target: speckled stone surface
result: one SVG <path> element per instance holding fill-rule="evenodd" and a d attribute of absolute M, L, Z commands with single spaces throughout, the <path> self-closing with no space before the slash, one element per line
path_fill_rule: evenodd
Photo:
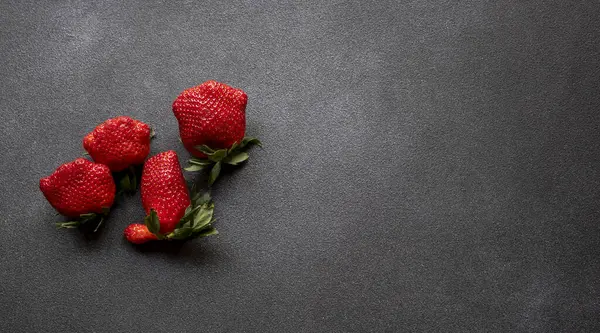
<path fill-rule="evenodd" d="M 600 137 L 599 4 L 593 1 L 282 1 L 19 1 L 0 1 L 0 209 L 0 319 L 2 332 L 579 332 L 600 332 Z M 178 245 L 137 248 L 126 243 L 121 234 L 127 224 L 141 220 L 144 214 L 138 195 L 121 201 L 96 239 L 87 239 L 76 232 L 54 230 L 55 214 L 38 189 L 38 180 L 61 164 L 82 155 L 81 139 L 99 123 L 116 115 L 128 115 L 152 125 L 157 131 L 150 155 L 174 148 L 184 163 L 188 155 L 178 140 L 177 123 L 170 104 L 181 91 L 212 78 L 243 89 L 248 94 L 247 133 L 262 139 L 265 149 L 253 149 L 247 166 L 223 174 L 214 189 L 219 236 Z"/>

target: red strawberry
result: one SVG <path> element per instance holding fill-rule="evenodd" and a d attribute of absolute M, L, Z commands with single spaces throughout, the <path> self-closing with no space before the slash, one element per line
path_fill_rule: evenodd
<path fill-rule="evenodd" d="M 137 223 L 139 224 L 130 224 L 124 231 L 125 236 L 128 241 L 134 244 L 142 244 L 153 240 L 157 240 L 158 238 L 156 235 L 149 231 L 146 225 Z"/>
<path fill-rule="evenodd" d="M 240 89 L 236 89 L 222 83 L 210 80 L 200 85 L 183 91 L 175 100 L 172 107 L 179 124 L 180 137 L 185 147 L 192 155 L 202 158 L 207 157 L 203 153 L 197 150 L 195 146 L 205 145 L 214 149 L 226 149 L 230 147 L 236 142 L 240 142 L 244 137 L 246 124 L 245 115 L 247 96 L 245 92 Z"/>
<path fill-rule="evenodd" d="M 106 165 L 114 172 L 122 171 L 132 165 L 142 164 L 146 158 L 150 150 L 151 128 L 146 124 L 137 120 L 124 116 L 121 116 L 107 120 L 98 126 L 83 139 L 83 147 L 97 163 L 101 163 Z"/>
<path fill-rule="evenodd" d="M 40 189 L 51 205 L 61 214 L 70 217 L 79 217 L 84 214 L 95 213 L 99 214 L 104 213 L 106 209 L 112 205 L 114 201 L 116 189 L 111 173 L 108 167 L 102 164 L 98 164 L 82 158 L 79 158 L 71 162 L 64 164 L 57 168 L 53 174 L 40 180 Z"/>
<path fill-rule="evenodd" d="M 248 159 L 248 155 L 244 150 L 252 144 L 261 144 L 256 138 L 244 138 L 246 125 L 245 112 L 247 101 L 247 94 L 240 89 L 233 88 L 225 84 L 210 80 L 200 85 L 183 91 L 175 100 L 172 107 L 174 114 L 178 121 L 181 140 L 185 147 L 193 156 L 207 160 L 194 159 L 190 160 L 191 166 L 185 170 L 192 171 L 197 171 L 208 166 L 213 165 L 209 181 L 210 186 L 218 176 L 223 163 L 236 165 Z"/>
<path fill-rule="evenodd" d="M 204 237 L 217 234 L 217 230 L 212 227 L 214 206 L 208 193 L 202 195 L 195 193 L 191 199 L 180 166 L 177 155 L 174 151 L 167 151 L 151 157 L 145 164 L 142 172 L 141 189 L 142 204 L 147 214 L 144 225 L 132 224 L 125 231 L 125 236 L 131 242 L 137 244 L 156 239 L 181 240 L 196 237 Z"/>
<path fill-rule="evenodd" d="M 160 224 L 160 233 L 166 234 L 174 230 L 174 229 L 186 212 L 186 208 L 190 205 L 191 201 L 184 177 L 183 176 L 176 152 L 172 151 L 168 151 L 156 155 L 147 160 L 144 166 L 141 179 L 141 194 L 143 206 L 148 215 L 152 210 L 156 211 Z"/>

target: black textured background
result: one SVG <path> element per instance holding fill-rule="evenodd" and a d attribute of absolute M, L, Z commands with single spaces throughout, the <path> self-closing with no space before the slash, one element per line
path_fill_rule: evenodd
<path fill-rule="evenodd" d="M 18 1 L 0 1 L 0 151 L 1 155 L 0 318 L 2 332 L 397 332 L 401 331 L 462 332 L 591 332 L 600 330 L 600 151 L 599 4 L 595 1 L 322 1 L 304 2 L 232 1 Z M 249 97 L 247 133 L 262 138 L 265 150 L 253 149 L 248 165 L 221 178 L 214 191 L 220 235 L 176 247 L 136 249 L 122 239 L 123 227 L 144 217 L 138 195 L 121 202 L 97 240 L 88 240 L 76 232 L 54 230 L 55 213 L 38 190 L 38 180 L 61 164 L 82 155 L 81 138 L 105 118 L 126 114 L 153 125 L 158 133 L 151 154 L 175 148 L 183 161 L 189 157 L 178 141 L 177 125 L 170 108 L 178 92 L 212 78 L 246 90 Z"/>

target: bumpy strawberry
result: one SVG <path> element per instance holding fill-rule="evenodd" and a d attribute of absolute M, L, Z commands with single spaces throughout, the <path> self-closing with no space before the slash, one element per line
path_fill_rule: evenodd
<path fill-rule="evenodd" d="M 245 113 L 247 98 L 246 93 L 240 89 L 233 88 L 225 84 L 210 80 L 200 85 L 183 91 L 175 100 L 172 107 L 174 114 L 178 121 L 181 140 L 185 147 L 196 159 L 190 160 L 191 166 L 185 170 L 192 171 L 198 171 L 213 164 L 208 184 L 212 184 L 219 174 L 221 169 L 221 164 L 227 164 L 236 165 L 248 159 L 248 155 L 244 150 L 252 144 L 261 144 L 256 138 L 244 138 L 246 124 Z"/>
<path fill-rule="evenodd" d="M 186 208 L 190 205 L 191 201 L 186 184 L 185 180 L 182 173 L 177 154 L 173 151 L 168 151 L 156 155 L 152 157 L 145 163 L 142 174 L 141 183 L 141 194 L 143 206 L 147 214 L 152 210 L 156 211 L 160 224 L 160 233 L 168 233 L 172 231 L 185 213 Z"/>
<path fill-rule="evenodd" d="M 202 195 L 194 193 L 193 197 L 190 197 L 180 166 L 177 155 L 174 151 L 168 151 L 156 155 L 147 160 L 143 169 L 141 181 L 141 191 L 142 203 L 147 215 L 144 221 L 146 226 L 145 230 L 136 224 L 130 225 L 125 231 L 126 238 L 133 243 L 139 244 L 153 239 L 147 235 L 146 230 L 155 236 L 155 239 L 185 239 L 195 237 L 202 237 L 212 235 L 218 232 L 212 227 L 214 206 L 208 194 Z"/>
<path fill-rule="evenodd" d="M 245 115 L 247 96 L 242 90 L 233 88 L 225 84 L 210 80 L 195 87 L 184 90 L 173 102 L 173 111 L 179 123 L 180 137 L 185 147 L 193 155 L 199 157 L 206 157 L 203 153 L 197 150 L 195 146 L 206 145 L 214 149 L 221 149 L 228 148 L 236 142 L 240 142 L 244 137 L 246 124 Z"/>
<path fill-rule="evenodd" d="M 81 218 L 81 221 L 61 223 L 56 225 L 63 227 L 76 227 L 82 223 L 94 219 L 100 214 L 106 214 L 109 207 L 113 204 L 115 196 L 116 188 L 110 171 L 108 167 L 102 164 L 94 163 L 81 157 L 71 162 L 59 166 L 54 173 L 47 177 L 41 179 L 39 185 L 42 192 L 51 205 L 61 214 L 73 218 Z"/>
<path fill-rule="evenodd" d="M 148 230 L 148 228 L 145 224 L 141 224 L 132 224 L 127 227 L 124 231 L 125 236 L 128 241 L 134 244 L 142 244 L 154 240 L 158 240 L 157 236 Z"/>
<path fill-rule="evenodd" d="M 83 139 L 83 147 L 96 162 L 107 165 L 111 171 L 116 172 L 127 169 L 129 166 L 142 164 L 146 158 L 150 150 L 151 128 L 146 124 L 137 120 L 124 116 L 120 116 L 115 118 L 109 119 L 99 125 Z"/>

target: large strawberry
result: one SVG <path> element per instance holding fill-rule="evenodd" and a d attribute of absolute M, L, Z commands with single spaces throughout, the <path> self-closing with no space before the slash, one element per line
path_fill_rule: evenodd
<path fill-rule="evenodd" d="M 138 224 L 130 225 L 125 231 L 125 236 L 130 242 L 138 244 L 155 239 L 149 233 L 154 234 L 157 239 L 183 239 L 200 236 L 205 236 L 216 234 L 216 229 L 212 228 L 214 206 L 207 195 L 202 196 L 195 194 L 191 199 L 180 166 L 176 152 L 168 151 L 152 156 L 144 165 L 141 181 L 141 191 L 142 203 L 147 215 L 145 219 L 145 228 Z"/>
<path fill-rule="evenodd" d="M 83 158 L 79 158 L 71 162 L 59 166 L 54 173 L 47 177 L 41 179 L 39 185 L 42 192 L 51 205 L 61 214 L 71 218 L 78 218 L 78 221 L 58 223 L 58 227 L 75 227 L 85 222 L 100 219 L 100 226 L 102 216 L 107 214 L 108 210 L 114 202 L 116 189 L 110 170 L 106 165 L 95 163 Z"/>
<path fill-rule="evenodd" d="M 222 163 L 236 165 L 248 159 L 248 155 L 244 150 L 252 144 L 261 144 L 256 138 L 244 138 L 246 125 L 245 112 L 247 101 L 247 94 L 240 89 L 233 88 L 225 84 L 210 80 L 198 86 L 184 90 L 175 100 L 172 107 L 174 114 L 178 121 L 181 140 L 187 150 L 197 158 L 190 160 L 191 166 L 185 170 L 192 171 L 197 171 L 214 164 L 209 179 L 209 185 L 218 177 Z"/>
<path fill-rule="evenodd" d="M 151 128 L 146 124 L 140 121 L 124 116 L 120 116 L 115 118 L 109 119 L 99 125 L 83 139 L 83 146 L 96 163 L 101 163 L 107 165 L 111 171 L 116 172 L 124 170 L 133 165 L 143 164 L 150 150 Z"/>

